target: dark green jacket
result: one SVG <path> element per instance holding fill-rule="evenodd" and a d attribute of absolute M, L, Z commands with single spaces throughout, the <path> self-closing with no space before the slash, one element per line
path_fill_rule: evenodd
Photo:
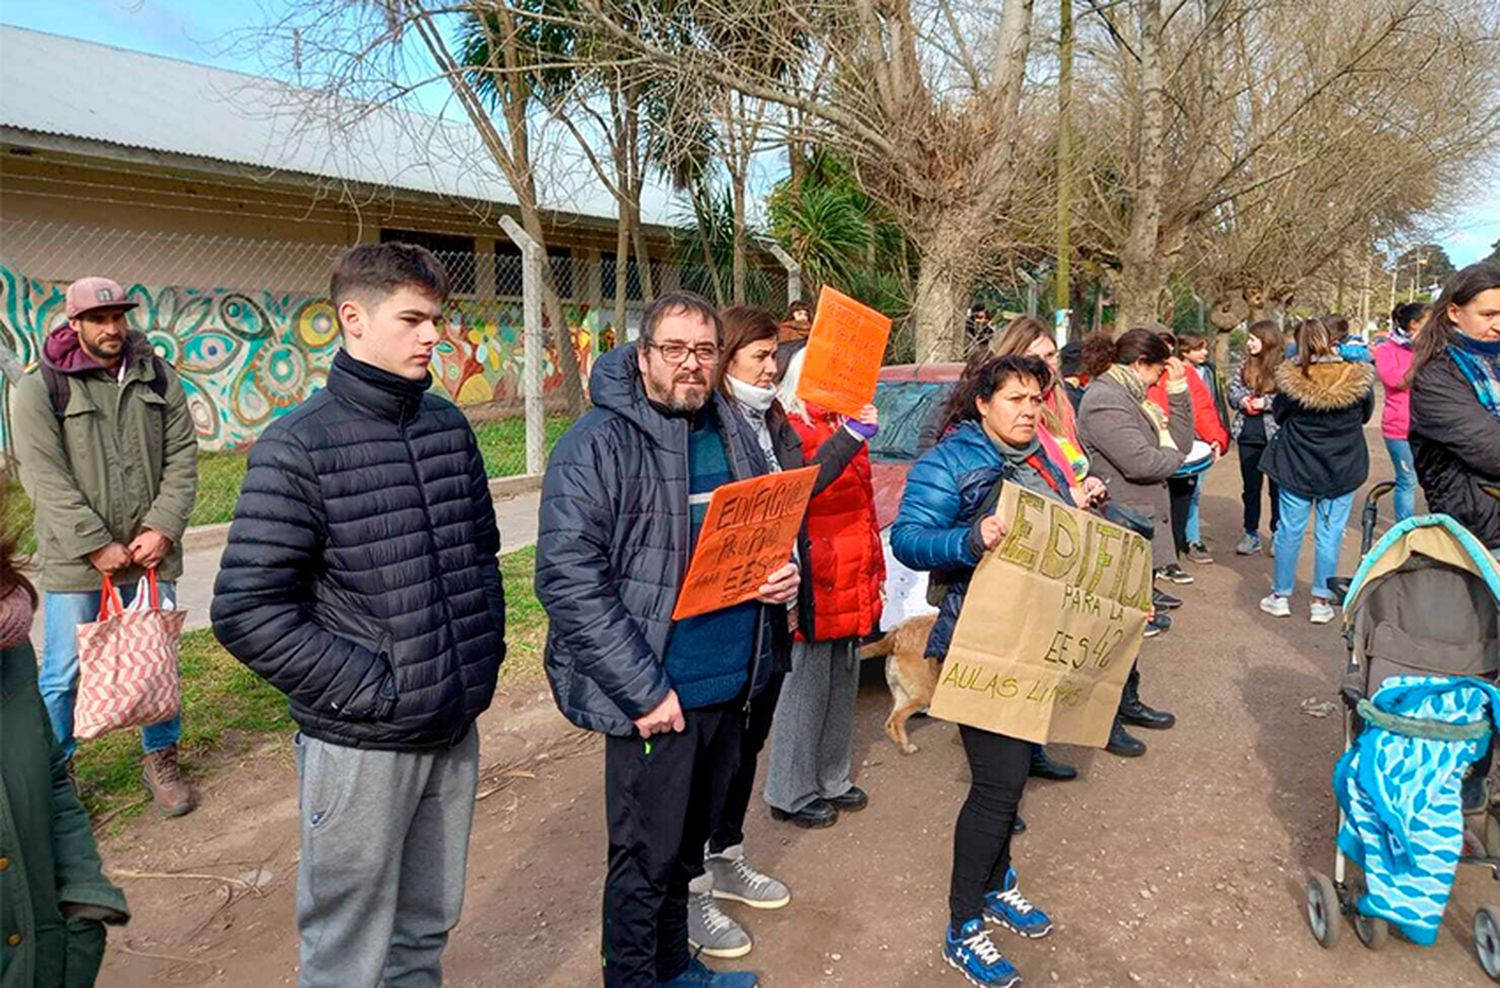
<path fill-rule="evenodd" d="M 21 480 L 34 505 L 39 588 L 48 591 L 80 592 L 100 589 L 100 575 L 88 561 L 89 554 L 115 541 L 127 544 L 147 526 L 170 536 L 174 543 L 159 568 L 160 579 L 175 580 L 181 575 L 181 543 L 196 496 L 196 434 L 181 383 L 167 365 L 149 358 L 150 344 L 143 335 L 133 333 L 123 382 L 102 368 L 67 373 L 70 395 L 62 418 L 56 416 L 42 373 L 29 374 L 17 387 L 12 405 L 16 454 Z M 131 566 L 116 576 L 117 584 L 131 585 L 143 574 Z M 150 386 L 160 367 L 169 376 L 165 389 Z"/>
<path fill-rule="evenodd" d="M 106 936 L 101 921 L 124 922 L 129 916 L 123 892 L 104 878 L 87 814 L 67 776 L 62 750 L 56 743 L 37 687 L 36 660 L 32 646 L 24 644 L 0 651 L 0 847 L 0 988 L 86 988 L 93 985 L 104 954 Z M 73 916 L 64 918 L 62 903 L 69 903 Z"/>

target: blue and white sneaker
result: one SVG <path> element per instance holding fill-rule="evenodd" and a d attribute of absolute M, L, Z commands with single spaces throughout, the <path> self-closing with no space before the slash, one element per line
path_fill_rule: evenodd
<path fill-rule="evenodd" d="M 1004 927 L 1023 937 L 1034 939 L 1044 937 L 1052 931 L 1053 925 L 1048 916 L 1032 904 L 1020 892 L 1015 868 L 1008 868 L 1001 890 L 986 893 L 983 914 L 985 919 Z"/>
<path fill-rule="evenodd" d="M 667 982 L 658 982 L 658 988 L 758 988 L 758 977 L 755 973 L 746 971 L 716 972 L 706 967 L 695 955 L 691 960 L 688 968 L 681 974 Z"/>
<path fill-rule="evenodd" d="M 976 918 L 966 922 L 956 935 L 950 926 L 946 933 L 943 954 L 948 964 L 960 972 L 971 983 L 982 988 L 1013 988 L 1021 983 L 1022 979 L 1015 969 L 993 943 L 982 919 Z"/>

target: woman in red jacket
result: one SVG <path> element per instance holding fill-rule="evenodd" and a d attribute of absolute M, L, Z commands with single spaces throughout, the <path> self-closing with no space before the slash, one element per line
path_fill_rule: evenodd
<path fill-rule="evenodd" d="M 1188 373 L 1187 378 L 1193 408 L 1195 437 L 1212 448 L 1215 462 L 1228 450 L 1230 439 L 1227 429 L 1219 414 L 1213 393 L 1199 373 Z M 1170 478 L 1168 484 L 1171 501 L 1171 519 L 1177 556 L 1191 558 L 1200 563 L 1212 563 L 1212 558 L 1205 552 L 1192 553 L 1193 546 L 1187 536 L 1189 515 L 1202 475 Z M 1159 573 L 1176 584 L 1191 584 L 1194 578 L 1177 563 L 1171 563 Z M 1165 413 L 1168 409 L 1168 397 L 1164 381 L 1160 381 L 1147 392 L 1149 396 Z M 1180 358 L 1184 356 L 1183 348 L 1174 333 L 1163 332 L 1158 334 Z"/>
<path fill-rule="evenodd" d="M 883 603 L 884 557 L 879 536 L 868 452 L 863 447 L 835 481 L 810 501 L 806 521 L 808 556 L 803 565 L 812 587 L 813 604 L 808 622 L 798 628 L 790 673 L 785 677 L 773 722 L 772 751 L 764 795 L 774 818 L 807 827 L 832 826 L 840 813 L 864 809 L 869 798 L 851 779 L 852 726 L 859 675 L 859 640 L 878 626 Z M 849 426 L 842 416 L 803 402 L 796 394 L 805 352 L 800 350 L 790 361 L 779 398 L 803 445 L 804 454 L 810 461 L 824 443 Z"/>

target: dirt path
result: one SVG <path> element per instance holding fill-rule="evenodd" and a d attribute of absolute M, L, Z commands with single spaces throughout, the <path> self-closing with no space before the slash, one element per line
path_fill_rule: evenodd
<path fill-rule="evenodd" d="M 1344 660 L 1337 627 L 1313 628 L 1306 620 L 1305 588 L 1294 619 L 1274 621 L 1255 608 L 1269 584 L 1269 560 L 1232 556 L 1239 512 L 1237 469 L 1228 463 L 1213 471 L 1203 509 L 1220 563 L 1200 568 L 1172 633 L 1145 646 L 1144 697 L 1180 716 L 1176 730 L 1142 734 L 1152 750 L 1133 762 L 1085 750 L 1057 749 L 1085 772 L 1074 784 L 1033 784 L 1022 807 L 1031 829 L 1017 842 L 1016 860 L 1027 891 L 1058 923 L 1054 936 L 1040 942 L 1000 941 L 1031 985 L 1108 986 L 1308 985 L 1395 988 L 1488 983 L 1472 957 L 1469 928 L 1477 904 L 1498 900 L 1487 872 L 1464 868 L 1437 946 L 1423 950 L 1396 938 L 1378 955 L 1364 950 L 1350 931 L 1332 953 L 1317 947 L 1303 923 L 1303 878 L 1308 867 L 1331 870 L 1335 812 L 1328 779 L 1342 740 L 1338 715 L 1316 718 L 1298 708 L 1305 699 L 1330 700 Z M 794 903 L 776 914 L 736 911 L 757 939 L 749 961 L 767 986 L 960 985 L 939 959 L 952 824 L 966 786 L 961 755 L 947 723 L 914 720 L 918 754 L 899 756 L 880 730 L 890 700 L 872 664 L 859 698 L 855 760 L 872 806 L 829 830 L 809 834 L 771 823 L 757 800 L 747 830 L 752 859 L 793 886 Z M 575 986 L 597 984 L 598 908 L 605 849 L 600 747 L 563 724 L 545 692 L 530 688 L 505 698 L 484 718 L 483 764 L 497 766 L 482 783 L 472 843 L 465 915 L 447 954 L 448 983 L 459 986 Z M 297 955 L 293 910 L 296 853 L 295 790 L 289 747 L 283 740 L 219 774 L 208 784 L 204 808 L 176 823 L 142 818 L 106 847 L 106 861 L 118 874 L 182 872 L 227 876 L 233 883 L 191 878 L 122 877 L 136 917 L 126 931 L 113 933 L 104 986 L 191 985 L 263 986 L 295 983 Z M 1390 469 L 1381 452 L 1373 453 L 1377 475 Z M 1358 549 L 1351 532 L 1345 560 Z"/>

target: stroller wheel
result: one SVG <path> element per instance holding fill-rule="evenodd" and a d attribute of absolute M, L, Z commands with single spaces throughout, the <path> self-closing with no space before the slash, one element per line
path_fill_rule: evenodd
<path fill-rule="evenodd" d="M 1389 936 L 1389 923 L 1383 918 L 1365 916 L 1356 910 L 1353 915 L 1353 924 L 1358 938 L 1365 947 L 1372 950 L 1379 950 L 1385 945 Z"/>
<path fill-rule="evenodd" d="M 1483 970 L 1492 980 L 1500 982 L 1500 913 L 1490 906 L 1483 906 L 1477 910 L 1473 924 L 1475 952 Z"/>
<path fill-rule="evenodd" d="M 1308 878 L 1306 888 L 1307 895 L 1306 914 L 1311 932 L 1320 945 L 1326 949 L 1331 949 L 1336 945 L 1342 932 L 1339 899 L 1332 881 L 1323 873 L 1311 872 Z"/>
<path fill-rule="evenodd" d="M 1351 919 L 1360 942 L 1368 949 L 1379 950 L 1385 945 L 1389 935 L 1389 924 L 1384 918 L 1363 915 L 1357 908 L 1357 904 L 1365 895 L 1367 890 L 1362 879 L 1357 879 L 1350 891 Z"/>

